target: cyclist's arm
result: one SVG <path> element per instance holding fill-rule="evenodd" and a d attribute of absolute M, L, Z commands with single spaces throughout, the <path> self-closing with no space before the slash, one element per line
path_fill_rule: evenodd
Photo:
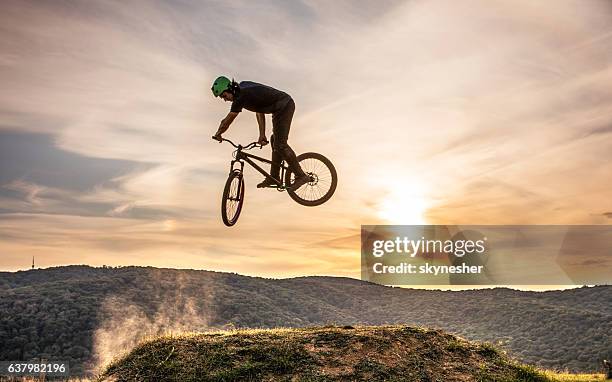
<path fill-rule="evenodd" d="M 258 123 L 259 131 L 259 136 L 261 137 L 265 137 L 265 114 L 261 113 L 256 113 L 256 118 Z"/>
<path fill-rule="evenodd" d="M 221 122 L 217 132 L 216 132 L 215 136 L 219 136 L 229 129 L 229 127 L 238 114 L 237 112 L 229 112 L 228 114 Z"/>

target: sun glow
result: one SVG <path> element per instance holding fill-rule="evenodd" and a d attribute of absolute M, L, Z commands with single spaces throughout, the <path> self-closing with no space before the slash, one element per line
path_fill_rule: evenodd
<path fill-rule="evenodd" d="M 378 216 L 382 219 L 386 220 L 389 224 L 409 224 L 413 225 L 426 224 L 426 220 L 424 215 L 428 206 L 427 202 L 421 187 L 416 187 L 415 183 L 403 182 L 399 184 L 396 182 L 394 187 L 378 205 Z"/>

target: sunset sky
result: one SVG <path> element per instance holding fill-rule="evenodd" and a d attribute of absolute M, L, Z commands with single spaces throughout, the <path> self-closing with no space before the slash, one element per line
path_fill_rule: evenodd
<path fill-rule="evenodd" d="M 33 254 L 39 267 L 68 264 L 133 265 L 206 269 L 269 277 L 328 275 L 359 277 L 361 224 L 612 224 L 612 3 L 608 0 L 322 1 L 23 1 L 3 0 L 0 6 L 0 270 L 28 269 Z M 221 196 L 233 148 L 210 140 L 230 106 L 210 94 L 211 82 L 219 75 L 265 83 L 292 94 L 297 106 L 289 141 L 296 152 L 317 151 L 331 158 L 339 173 L 339 186 L 332 200 L 314 209 L 295 204 L 285 193 L 254 188 L 262 177 L 250 168 L 246 173 L 246 200 L 238 225 L 225 228 L 220 217 Z M 257 139 L 256 115 L 244 110 L 225 136 L 244 143 Z M 271 155 L 268 147 L 254 154 Z"/>

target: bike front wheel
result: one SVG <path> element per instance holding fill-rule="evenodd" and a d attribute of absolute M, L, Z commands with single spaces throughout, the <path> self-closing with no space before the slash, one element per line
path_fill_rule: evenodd
<path fill-rule="evenodd" d="M 226 182 L 223 194 L 221 210 L 223 223 L 227 226 L 233 226 L 237 221 L 241 211 L 244 200 L 244 181 L 242 172 L 238 170 L 234 170 L 230 174 Z"/>
<path fill-rule="evenodd" d="M 305 206 L 317 206 L 322 204 L 331 198 L 335 191 L 337 186 L 337 172 L 331 161 L 321 154 L 309 152 L 300 154 L 297 159 L 303 171 L 310 177 L 310 181 L 294 191 L 289 190 L 290 185 L 294 182 L 295 176 L 291 171 L 287 171 L 285 177 L 285 183 L 289 196 L 298 203 Z"/>

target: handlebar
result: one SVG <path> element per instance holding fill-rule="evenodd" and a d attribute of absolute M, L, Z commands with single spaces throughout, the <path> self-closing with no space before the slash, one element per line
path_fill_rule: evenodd
<path fill-rule="evenodd" d="M 238 145 L 234 143 L 230 140 L 225 138 L 218 139 L 216 136 L 212 136 L 213 139 L 218 141 L 219 143 L 224 142 L 222 141 L 229 142 L 234 148 L 239 149 L 248 150 L 256 147 L 263 148 L 263 145 L 261 145 L 257 142 L 252 142 L 245 146 L 241 146 L 239 143 Z"/>

